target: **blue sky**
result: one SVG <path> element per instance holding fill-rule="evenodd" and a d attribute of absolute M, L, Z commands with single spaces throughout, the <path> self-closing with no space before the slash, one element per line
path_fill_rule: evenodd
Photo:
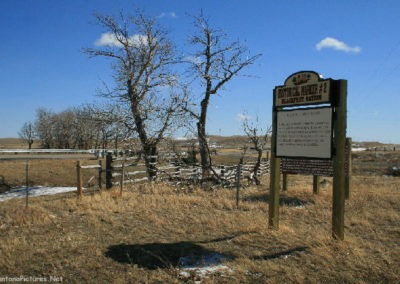
<path fill-rule="evenodd" d="M 290 74 L 303 70 L 313 70 L 328 78 L 348 80 L 348 124 L 347 135 L 357 141 L 378 141 L 390 143 L 400 143 L 400 97 L 400 1 L 384 0 L 380 1 L 358 0 L 313 1 L 221 0 L 147 0 L 139 1 L 115 0 L 111 1 L 99 0 L 62 1 L 58 0 L 0 0 L 0 98 L 2 107 L 0 113 L 0 137 L 16 137 L 24 122 L 34 121 L 36 109 L 42 107 L 58 112 L 67 108 L 95 101 L 97 90 L 102 87 L 102 81 L 112 83 L 109 61 L 99 59 L 90 59 L 80 51 L 85 47 L 92 47 L 104 31 L 94 22 L 93 12 L 115 15 L 121 11 L 128 13 L 138 8 L 144 10 L 148 15 L 158 17 L 160 24 L 168 30 L 171 38 L 182 53 L 189 51 L 188 39 L 193 30 L 191 15 L 197 15 L 201 9 L 208 15 L 213 26 L 224 30 L 232 40 L 239 40 L 246 44 L 253 54 L 263 53 L 262 58 L 242 73 L 252 77 L 237 77 L 228 84 L 222 93 L 214 97 L 211 102 L 208 125 L 208 133 L 225 135 L 242 134 L 240 118 L 245 114 L 267 125 L 271 124 L 272 92 L 275 86 L 281 85 Z M 193 89 L 194 94 L 201 91 Z"/>

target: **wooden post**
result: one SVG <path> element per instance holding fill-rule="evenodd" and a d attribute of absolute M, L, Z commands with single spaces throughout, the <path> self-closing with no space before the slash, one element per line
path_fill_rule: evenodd
<path fill-rule="evenodd" d="M 280 180 L 280 167 L 281 159 L 275 157 L 276 129 L 276 125 L 277 113 L 274 107 L 273 109 L 272 126 L 271 149 L 270 172 L 270 183 L 269 206 L 269 219 L 268 223 L 270 228 L 275 229 L 279 229 L 279 202 Z"/>
<path fill-rule="evenodd" d="M 241 170 L 241 164 L 240 162 L 237 166 L 236 179 L 236 205 L 237 209 L 239 208 L 240 194 L 240 186 Z"/>
<path fill-rule="evenodd" d="M 313 177 L 313 193 L 314 195 L 318 195 L 320 191 L 320 177 L 315 175 Z"/>
<path fill-rule="evenodd" d="M 225 167 L 223 164 L 221 167 L 220 175 L 221 179 L 224 179 L 225 173 Z"/>
<path fill-rule="evenodd" d="M 110 152 L 108 152 L 106 156 L 106 189 L 110 189 L 112 186 L 112 153 Z"/>
<path fill-rule="evenodd" d="M 29 191 L 29 160 L 26 160 L 26 210 L 28 207 Z"/>
<path fill-rule="evenodd" d="M 346 141 L 347 152 L 347 156 L 346 158 L 348 161 L 347 167 L 347 171 L 345 175 L 345 198 L 346 200 L 350 199 L 351 180 L 352 178 L 352 140 L 351 138 L 347 138 Z"/>
<path fill-rule="evenodd" d="M 125 155 L 122 162 L 121 176 L 120 181 L 120 196 L 122 196 L 123 189 L 125 177 Z"/>
<path fill-rule="evenodd" d="M 287 191 L 287 182 L 288 176 L 285 172 L 283 175 L 282 173 L 282 191 L 285 192 Z"/>
<path fill-rule="evenodd" d="M 345 154 L 346 132 L 347 93 L 347 80 L 338 80 L 334 82 L 335 86 L 335 99 L 334 134 L 334 152 L 335 150 L 333 161 L 334 168 L 333 187 L 332 225 L 332 235 L 334 239 L 344 240 L 344 220 L 345 198 Z"/>
<path fill-rule="evenodd" d="M 76 165 L 77 171 L 77 189 L 78 197 L 81 198 L 82 198 L 83 194 L 82 189 L 82 182 L 81 167 L 81 163 L 78 159 L 77 163 L 77 167 Z"/>
<path fill-rule="evenodd" d="M 102 162 L 103 161 L 99 160 L 98 178 L 98 183 L 99 189 L 101 192 L 102 188 Z"/>

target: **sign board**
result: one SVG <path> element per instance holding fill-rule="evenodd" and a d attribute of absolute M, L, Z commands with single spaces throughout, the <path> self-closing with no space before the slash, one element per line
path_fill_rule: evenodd
<path fill-rule="evenodd" d="M 284 107 L 300 105 L 304 105 L 328 103 L 331 101 L 331 79 L 323 80 L 321 79 L 318 73 L 311 71 L 304 71 L 293 74 L 286 79 L 284 86 L 277 86 L 274 91 L 274 105 L 277 107 Z"/>
<path fill-rule="evenodd" d="M 282 158 L 281 168 L 282 174 L 293 174 L 308 175 L 329 177 L 333 177 L 334 172 L 333 169 L 333 160 L 307 159 L 300 159 Z M 350 138 L 346 138 L 346 145 L 344 150 L 345 154 L 344 170 L 346 177 L 350 176 L 350 169 L 351 149 L 351 145 Z"/>
<path fill-rule="evenodd" d="M 333 160 L 329 159 L 328 160 L 316 159 L 300 159 L 282 158 L 281 163 L 281 172 L 284 174 L 294 174 L 309 175 L 318 176 L 333 177 L 334 171 Z M 344 171 L 347 178 L 350 174 L 350 170 L 351 148 L 351 143 L 349 139 L 346 139 L 345 154 L 345 169 Z"/>
<path fill-rule="evenodd" d="M 333 177 L 333 160 L 326 160 L 304 159 L 298 159 L 282 158 L 281 165 L 281 170 L 283 174 L 292 174 L 309 175 L 318 176 Z"/>
<path fill-rule="evenodd" d="M 303 173 L 310 172 L 316 177 L 320 175 L 325 175 L 333 176 L 332 229 L 332 236 L 337 239 L 344 240 L 344 216 L 345 198 L 349 190 L 350 178 L 345 178 L 346 160 L 345 152 L 346 144 L 347 106 L 347 80 L 323 80 L 315 71 L 301 71 L 288 76 L 283 86 L 276 86 L 273 91 L 272 136 L 271 144 L 273 151 L 271 157 L 269 210 L 269 226 L 278 230 L 279 224 L 280 183 L 281 177 L 280 165 L 282 161 L 282 171 Z M 347 169 L 350 169 L 351 162 L 347 162 Z M 286 159 L 292 164 L 284 164 Z M 314 108 L 310 105 L 320 105 Z"/>
<path fill-rule="evenodd" d="M 314 108 L 277 111 L 276 134 L 276 157 L 297 157 L 326 159 L 330 159 L 332 155 L 332 107 L 324 107 L 322 108 Z"/>

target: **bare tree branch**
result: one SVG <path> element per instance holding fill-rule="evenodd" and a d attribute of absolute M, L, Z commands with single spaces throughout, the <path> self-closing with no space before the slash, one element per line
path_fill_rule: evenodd
<path fill-rule="evenodd" d="M 173 121 L 181 114 L 179 110 L 183 107 L 184 96 L 183 92 L 172 95 L 172 90 L 177 84 L 177 76 L 170 67 L 177 62 L 173 44 L 169 40 L 166 33 L 157 26 L 155 19 L 146 16 L 138 11 L 136 14 L 126 16 L 121 13 L 118 18 L 97 14 L 95 16 L 98 23 L 105 28 L 108 41 L 102 45 L 98 44 L 99 48 L 88 48 L 83 51 L 91 57 L 105 57 L 112 60 L 114 75 L 117 86 L 112 94 L 109 93 L 108 97 L 121 104 L 128 103 L 129 114 L 118 118 L 127 128 L 136 132 L 142 145 L 142 150 L 146 157 L 151 157 L 157 154 L 157 144 L 161 141 L 168 130 L 173 125 Z M 153 177 L 156 171 L 153 161 L 146 159 L 149 179 Z"/>
<path fill-rule="evenodd" d="M 197 121 L 197 131 L 200 148 L 201 161 L 203 172 L 203 177 L 208 175 L 211 166 L 211 162 L 206 135 L 206 128 L 208 108 L 211 96 L 218 93 L 220 89 L 234 77 L 238 75 L 244 68 L 254 63 L 261 55 L 259 54 L 249 57 L 247 48 L 242 45 L 237 41 L 230 42 L 222 31 L 211 28 L 209 21 L 202 13 L 198 17 L 194 17 L 194 25 L 196 32 L 189 41 L 198 49 L 191 58 L 196 60 L 189 60 L 190 65 L 194 76 L 199 78 L 204 88 L 203 97 L 200 103 L 200 110 L 199 115 L 192 111 L 185 108 Z"/>

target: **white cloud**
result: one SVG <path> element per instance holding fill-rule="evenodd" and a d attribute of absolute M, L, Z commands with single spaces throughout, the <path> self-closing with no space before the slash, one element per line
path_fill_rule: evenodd
<path fill-rule="evenodd" d="M 325 38 L 316 44 L 316 49 L 319 50 L 320 50 L 324 48 L 330 48 L 341 51 L 348 52 L 357 53 L 361 52 L 361 47 L 357 46 L 352 47 L 343 42 L 331 37 L 327 37 Z"/>
<path fill-rule="evenodd" d="M 95 41 L 95 45 L 98 46 L 113 46 L 120 47 L 123 45 L 119 42 L 118 42 L 114 34 L 110 33 L 104 33 L 102 34 L 101 34 L 100 38 Z"/>
<path fill-rule="evenodd" d="M 175 12 L 163 12 L 157 17 L 160 18 L 168 17 L 173 18 L 177 18 L 177 16 Z"/>
<path fill-rule="evenodd" d="M 107 32 L 108 33 L 105 33 L 101 34 L 100 38 L 95 41 L 95 45 L 98 46 L 120 47 L 124 46 L 117 39 L 115 35 L 115 34 Z M 142 35 L 137 34 L 130 37 L 129 40 L 130 45 L 135 46 L 137 46 L 142 44 L 146 44 L 146 41 L 147 37 Z"/>
<path fill-rule="evenodd" d="M 187 56 L 182 59 L 185 61 L 185 62 L 194 64 L 198 65 L 202 63 L 202 61 L 200 57 L 196 56 Z"/>
<path fill-rule="evenodd" d="M 238 114 L 237 115 L 237 119 L 240 121 L 246 121 L 251 119 L 251 116 L 248 115 L 244 113 L 240 113 Z"/>

